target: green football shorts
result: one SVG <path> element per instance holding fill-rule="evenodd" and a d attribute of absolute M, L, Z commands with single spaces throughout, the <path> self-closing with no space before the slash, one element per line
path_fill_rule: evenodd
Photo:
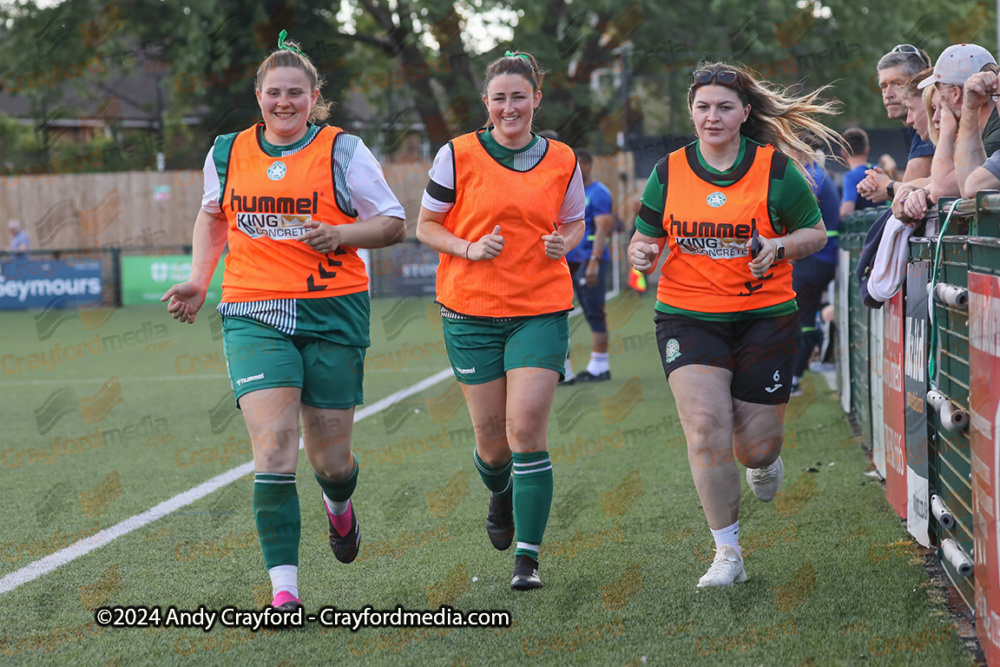
<path fill-rule="evenodd" d="M 227 316 L 223 318 L 223 345 L 231 383 L 237 403 L 242 396 L 255 390 L 282 387 L 298 387 L 302 390 L 301 403 L 323 409 L 348 409 L 363 403 L 363 387 L 365 347 L 344 345 L 314 331 L 289 335 L 252 318 Z"/>
<path fill-rule="evenodd" d="M 458 382 L 465 384 L 482 384 L 504 377 L 507 371 L 518 368 L 543 368 L 558 371 L 561 379 L 565 368 L 565 358 L 568 351 L 569 337 L 567 312 L 554 314 L 498 320 L 481 318 L 459 319 L 442 317 L 443 331 L 449 359 Z"/>

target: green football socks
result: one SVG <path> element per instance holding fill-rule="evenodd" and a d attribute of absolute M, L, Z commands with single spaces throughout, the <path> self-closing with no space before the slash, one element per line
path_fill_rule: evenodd
<path fill-rule="evenodd" d="M 474 463 L 486 487 L 493 493 L 502 494 L 510 489 L 511 481 L 511 472 L 513 460 L 509 461 L 505 464 L 499 467 L 492 467 L 484 462 L 479 456 L 478 451 L 474 450 Z"/>
<path fill-rule="evenodd" d="M 515 529 L 517 537 L 517 545 L 515 556 L 527 556 L 537 561 L 539 557 L 539 551 L 550 510 L 553 493 L 553 474 L 549 453 L 545 451 L 526 453 L 513 453 L 513 500 Z"/>
<path fill-rule="evenodd" d="M 298 554 L 301 531 L 301 523 L 299 503 L 294 473 L 266 473 L 256 472 L 253 493 L 253 502 L 256 525 L 267 569 L 282 565 L 298 565 Z"/>

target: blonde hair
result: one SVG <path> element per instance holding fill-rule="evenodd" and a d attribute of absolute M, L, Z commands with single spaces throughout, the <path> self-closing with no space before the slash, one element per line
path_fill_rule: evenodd
<path fill-rule="evenodd" d="M 923 91 L 922 96 L 922 100 L 927 118 L 928 124 L 928 136 L 932 143 L 936 146 L 938 142 L 938 133 L 933 121 L 934 111 L 932 103 L 932 99 L 936 93 L 939 97 L 939 105 L 944 103 L 940 99 L 940 95 L 935 86 L 928 86 Z"/>
<path fill-rule="evenodd" d="M 323 99 L 321 91 L 324 83 L 317 70 L 308 57 L 301 53 L 301 49 L 297 43 L 291 40 L 285 40 L 284 44 L 289 47 L 293 47 L 300 50 L 299 52 L 286 49 L 280 49 L 273 52 L 262 62 L 258 68 L 255 80 L 255 89 L 260 92 L 266 74 L 275 69 L 285 67 L 296 68 L 303 72 L 309 81 L 312 90 L 320 91 L 317 101 L 310 113 L 309 118 L 310 122 L 324 121 L 328 118 L 332 104 Z"/>
<path fill-rule="evenodd" d="M 765 80 L 756 80 L 749 70 L 721 62 L 701 64 L 696 71 L 706 71 L 716 74 L 723 72 L 734 72 L 738 80 L 729 87 L 735 92 L 744 106 L 750 105 L 749 116 L 740 128 L 741 134 L 761 144 L 773 146 L 792 160 L 806 179 L 812 184 L 810 175 L 804 166 L 815 161 L 815 150 L 798 136 L 809 133 L 813 134 L 819 143 L 826 146 L 828 155 L 836 155 L 835 147 L 844 149 L 846 145 L 841 135 L 812 117 L 818 115 L 837 115 L 840 111 L 841 105 L 839 101 L 822 101 L 820 95 L 833 87 L 825 85 L 810 93 L 798 96 Z M 688 90 L 688 104 L 690 113 L 696 91 L 701 85 L 694 80 Z M 713 83 L 721 85 L 717 80 L 713 79 Z"/>

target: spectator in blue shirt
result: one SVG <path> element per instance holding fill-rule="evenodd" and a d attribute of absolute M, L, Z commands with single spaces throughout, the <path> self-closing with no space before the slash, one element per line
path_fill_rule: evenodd
<path fill-rule="evenodd" d="M 793 366 L 792 396 L 802 395 L 800 383 L 814 350 L 822 341 L 822 333 L 817 326 L 817 315 L 824 292 L 834 278 L 838 261 L 838 241 L 842 204 L 833 180 L 823 166 L 824 156 L 819 152 L 818 161 L 806 166 L 816 195 L 828 238 L 825 247 L 813 255 L 796 260 L 793 264 L 793 287 L 799 307 L 799 330 L 796 335 L 796 355 Z M 848 141 L 848 131 L 844 132 L 844 138 Z"/>
<path fill-rule="evenodd" d="M 566 361 L 565 377 L 562 384 L 611 380 L 608 350 L 608 333 L 605 312 L 605 296 L 607 277 L 610 270 L 610 254 L 607 242 L 613 228 L 612 201 L 610 190 L 593 177 L 594 160 L 591 154 L 580 149 L 576 153 L 584 182 L 586 199 L 585 219 L 586 229 L 584 237 L 577 247 L 565 255 L 573 278 L 574 289 L 592 333 L 592 347 L 591 358 L 585 371 L 574 375 L 569 355 Z"/>
<path fill-rule="evenodd" d="M 839 209 L 839 218 L 845 217 L 855 212 L 876 206 L 876 204 L 863 197 L 858 193 L 857 186 L 865 178 L 867 170 L 874 167 L 868 162 L 869 148 L 869 140 L 867 134 L 863 129 L 856 127 L 850 127 L 841 134 L 848 148 L 840 150 L 849 168 L 844 176 L 843 183 L 843 192 Z"/>
<path fill-rule="evenodd" d="M 924 50 L 909 44 L 899 44 L 880 59 L 876 67 L 883 104 L 889 118 L 904 120 L 907 114 L 904 91 L 915 75 L 932 65 L 930 58 Z M 911 128 L 905 128 L 909 148 L 908 158 L 902 180 L 924 186 L 929 179 L 935 147 L 928 141 L 921 140 Z M 862 181 L 860 193 L 875 203 L 891 201 L 895 193 L 895 183 L 879 167 L 869 170 L 867 177 Z"/>
<path fill-rule="evenodd" d="M 23 259 L 28 259 L 29 240 L 26 232 L 22 229 L 19 221 L 11 219 L 8 223 L 8 231 L 10 232 L 12 239 L 10 243 L 9 250 L 12 255 L 12 259 L 18 260 Z"/>

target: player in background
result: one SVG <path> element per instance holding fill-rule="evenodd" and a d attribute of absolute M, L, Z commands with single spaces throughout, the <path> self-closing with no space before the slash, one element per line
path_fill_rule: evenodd
<path fill-rule="evenodd" d="M 193 324 L 224 246 L 228 245 L 221 304 L 224 351 L 234 394 L 251 436 L 255 473 L 253 508 L 266 568 L 272 581 L 274 607 L 291 611 L 301 606 L 297 584 L 300 518 L 296 479 L 300 419 L 305 452 L 319 485 L 329 523 L 329 539 L 335 557 L 346 564 L 356 559 L 361 537 L 356 511 L 351 498 L 357 483 L 358 464 L 350 449 L 355 406 L 362 403 L 365 349 L 370 345 L 368 277 L 356 249 L 386 247 L 405 237 L 405 213 L 385 181 L 380 166 L 359 138 L 322 123 L 330 109 L 321 96 L 322 83 L 313 64 L 281 31 L 279 48 L 259 65 L 254 88 L 264 121 L 239 133 L 218 136 L 205 161 L 203 204 L 194 224 L 192 269 L 189 281 L 172 286 L 163 297 L 173 318 Z"/>
<path fill-rule="evenodd" d="M 796 136 L 809 130 L 828 146 L 840 137 L 811 117 L 835 112 L 832 104 L 819 102 L 820 91 L 798 97 L 754 79 L 748 71 L 722 63 L 712 63 L 695 70 L 687 99 L 698 140 L 660 160 L 647 182 L 628 255 L 634 268 L 651 273 L 665 245 L 669 248 L 658 287 L 655 322 L 659 352 L 687 440 L 688 456 L 694 482 L 717 547 L 714 562 L 697 586 L 722 586 L 747 580 L 738 539 L 741 484 L 735 460 L 747 467 L 747 482 L 758 499 L 767 503 L 777 494 L 785 471 L 780 456 L 784 433 L 783 420 L 791 386 L 797 316 L 789 260 L 807 257 L 824 246 L 827 238 L 818 205 L 800 165 L 813 160 L 814 151 Z"/>
<path fill-rule="evenodd" d="M 608 332 L 605 311 L 605 298 L 608 274 L 611 268 L 611 257 L 607 242 L 614 224 L 611 193 L 607 186 L 593 178 L 594 158 L 588 151 L 578 150 L 576 154 L 583 178 L 586 199 L 585 220 L 585 234 L 579 245 L 568 252 L 566 257 L 573 279 L 573 287 L 592 333 L 592 352 L 587 368 L 579 374 L 573 374 L 571 359 L 567 354 L 563 384 L 572 384 L 576 382 L 597 382 L 611 379 L 608 351 Z"/>
<path fill-rule="evenodd" d="M 824 167 L 826 158 L 810 134 L 802 138 L 817 149 L 815 159 L 804 165 L 819 206 L 827 236 L 827 243 L 811 256 L 798 259 L 793 266 L 793 288 L 799 308 L 799 329 L 796 336 L 796 356 L 793 371 L 791 396 L 802 396 L 801 380 L 810 363 L 813 352 L 823 343 L 823 332 L 819 327 L 818 315 L 828 286 L 835 276 L 838 263 L 839 235 L 841 216 L 844 204 L 831 175 Z M 854 151 L 853 138 L 846 131 L 841 135 Z"/>
<path fill-rule="evenodd" d="M 476 437 L 475 465 L 491 494 L 487 519 L 487 533 L 495 549 L 506 550 L 517 533 L 512 589 L 525 590 L 543 586 L 538 574 L 539 551 L 552 500 L 554 477 L 545 439 L 555 390 L 562 376 L 568 345 L 567 313 L 572 309 L 573 284 L 564 254 L 581 240 L 584 230 L 584 188 L 574 151 L 564 144 L 535 135 L 531 130 L 534 111 L 541 102 L 543 72 L 530 54 L 509 52 L 486 67 L 482 98 L 490 117 L 486 128 L 455 138 L 437 152 L 418 218 L 417 238 L 442 254 L 437 274 L 437 301 L 440 305 L 449 359 L 466 398 Z"/>

